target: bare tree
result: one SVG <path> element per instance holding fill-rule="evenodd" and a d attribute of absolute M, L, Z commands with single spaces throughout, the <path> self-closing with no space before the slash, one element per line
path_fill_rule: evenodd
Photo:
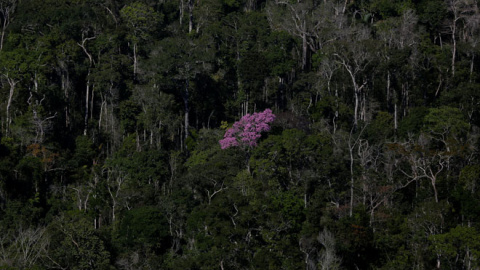
<path fill-rule="evenodd" d="M 475 0 L 446 0 L 447 8 L 451 15 L 451 19 L 448 23 L 448 27 L 451 35 L 452 48 L 451 71 L 453 77 L 455 74 L 455 66 L 457 50 L 457 39 L 459 35 L 459 31 L 462 31 L 469 21 L 471 22 L 470 18 L 478 13 L 478 8 L 477 4 Z"/>
<path fill-rule="evenodd" d="M 336 58 L 336 60 L 347 72 L 350 78 L 353 88 L 354 94 L 354 128 L 356 128 L 358 124 L 359 114 L 359 110 L 366 111 L 366 105 L 364 92 L 367 90 L 368 76 L 364 72 L 370 65 L 373 59 L 373 56 L 370 49 L 365 42 L 370 36 L 368 29 L 360 27 L 355 27 L 350 35 L 349 40 L 346 40 L 335 46 L 335 51 L 333 54 Z"/>
<path fill-rule="evenodd" d="M 427 179 L 432 187 L 434 194 L 435 202 L 439 202 L 437 187 L 438 178 L 441 173 L 446 170 L 452 157 L 450 153 L 443 151 L 436 151 L 430 150 L 430 146 L 429 146 L 431 139 L 422 134 L 416 139 L 410 138 L 409 141 L 392 145 L 395 150 L 403 157 L 400 158 L 408 164 L 408 170 L 401 167 L 402 163 L 398 163 L 398 170 L 406 177 L 404 182 L 398 183 L 396 189 L 404 188 L 413 182 L 419 181 L 423 179 Z"/>
<path fill-rule="evenodd" d="M 128 176 L 118 168 L 109 168 L 107 171 L 107 190 L 110 195 L 111 199 L 111 206 L 112 222 L 116 221 L 116 213 L 118 208 L 122 206 L 123 201 L 128 209 L 128 200 L 122 192 L 126 184 L 126 179 L 127 181 Z"/>
<path fill-rule="evenodd" d="M 32 109 L 33 116 L 31 121 L 35 129 L 35 136 L 34 143 L 43 143 L 45 138 L 45 134 L 51 130 L 53 125 L 52 120 L 56 117 L 57 113 L 49 116 L 44 116 L 41 112 L 41 108 L 42 104 L 45 99 L 45 94 L 42 99 L 33 101 L 33 95 L 30 91 L 30 96 L 27 102 Z"/>
<path fill-rule="evenodd" d="M 46 228 L 42 227 L 24 229 L 20 227 L 14 235 L 6 233 L 0 236 L 0 265 L 21 269 L 29 269 L 35 265 L 37 261 L 47 256 L 47 252 L 50 240 L 46 232 Z"/>
<path fill-rule="evenodd" d="M 324 270 L 331 270 L 340 269 L 341 260 L 336 254 L 335 243 L 335 239 L 333 233 L 325 229 L 318 234 L 317 241 L 324 247 L 320 251 L 318 261 L 319 269 Z"/>
<path fill-rule="evenodd" d="M 379 177 L 379 170 L 381 167 L 382 154 L 379 145 L 372 145 L 368 140 L 362 139 L 358 141 L 357 154 L 357 159 L 361 169 L 360 177 L 361 191 L 363 199 L 363 205 L 365 205 L 370 214 L 370 226 L 372 226 L 375 219 L 375 212 L 379 207 L 388 203 L 388 201 L 392 196 L 395 191 L 394 186 L 383 181 L 383 177 Z"/>

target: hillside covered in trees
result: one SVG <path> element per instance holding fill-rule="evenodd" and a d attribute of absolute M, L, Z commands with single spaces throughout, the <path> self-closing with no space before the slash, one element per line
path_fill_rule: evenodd
<path fill-rule="evenodd" d="M 480 15 L 479 0 L 65 0 L 0 0 L 0 269 L 339 269 L 478 269 L 480 265 Z"/>

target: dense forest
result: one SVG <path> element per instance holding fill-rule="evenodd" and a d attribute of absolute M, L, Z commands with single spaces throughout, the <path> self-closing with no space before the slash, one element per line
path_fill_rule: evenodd
<path fill-rule="evenodd" d="M 0 269 L 290 269 L 480 269 L 480 0 L 41 0 L 0 0 Z M 254 127 L 250 137 L 239 138 L 242 131 Z"/>

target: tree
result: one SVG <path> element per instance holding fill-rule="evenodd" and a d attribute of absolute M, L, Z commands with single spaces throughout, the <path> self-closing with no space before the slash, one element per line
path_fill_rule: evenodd
<path fill-rule="evenodd" d="M 480 236 L 475 227 L 458 226 L 451 229 L 446 233 L 429 236 L 429 240 L 432 244 L 431 249 L 440 255 L 438 259 L 442 259 L 437 263 L 437 268 L 440 268 L 441 262 L 442 260 L 446 267 L 453 269 L 458 267 L 464 269 L 477 269 L 480 265 L 478 261 L 480 257 Z"/>
<path fill-rule="evenodd" d="M 9 89 L 8 92 L 8 96 L 6 99 L 6 117 L 4 121 L 5 133 L 8 137 L 10 131 L 9 128 L 12 122 L 11 109 L 12 103 L 14 100 L 14 95 L 17 89 L 18 84 L 28 77 L 28 76 L 31 71 L 31 67 L 33 60 L 33 53 L 23 48 L 19 48 L 13 51 L 3 52 L 0 55 L 0 62 L 2 63 L 1 78 L 3 82 L 2 85 L 8 85 Z"/>
<path fill-rule="evenodd" d="M 8 27 L 12 21 L 17 5 L 17 0 L 4 0 L 0 1 L 0 18 L 1 22 L 0 39 L 0 51 L 2 51 L 6 32 Z"/>
<path fill-rule="evenodd" d="M 13 233 L 5 232 L 0 238 L 0 267 L 7 267 L 7 269 L 12 269 L 16 268 L 25 269 L 32 269 L 39 265 L 39 261 L 48 259 L 48 249 L 50 240 L 45 227 L 30 228 L 24 229 L 20 227 Z"/>
<path fill-rule="evenodd" d="M 320 254 L 319 259 L 318 265 L 321 270 L 339 269 L 341 264 L 341 259 L 336 255 L 335 244 L 335 238 L 333 234 L 326 229 L 319 233 L 317 240 L 324 248 L 318 253 Z"/>
<path fill-rule="evenodd" d="M 128 35 L 128 39 L 132 42 L 133 50 L 133 73 L 135 78 L 138 71 L 137 47 L 139 42 L 143 42 L 147 40 L 153 32 L 154 30 L 158 29 L 159 25 L 163 20 L 162 15 L 154 11 L 153 8 L 149 7 L 141 2 L 136 2 L 130 5 L 127 5 L 120 10 L 120 14 L 122 19 L 124 19 L 127 25 L 131 30 L 130 34 Z"/>
<path fill-rule="evenodd" d="M 123 250 L 139 249 L 146 253 L 151 252 L 163 253 L 167 251 L 170 245 L 168 230 L 168 224 L 166 219 L 159 209 L 151 206 L 146 206 L 132 209 L 126 212 L 119 222 L 118 230 L 115 231 L 116 236 L 116 240 Z"/>
<path fill-rule="evenodd" d="M 186 36 L 188 37 L 175 37 L 163 39 L 159 45 L 158 50 L 153 50 L 151 56 L 151 61 L 157 64 L 159 83 L 164 83 L 173 88 L 172 91 L 179 93 L 184 105 L 184 138 L 185 140 L 189 137 L 191 101 L 191 93 L 192 87 L 191 82 L 198 78 L 200 74 L 207 72 L 212 70 L 212 64 L 214 57 L 214 51 L 212 47 L 212 41 L 210 36 L 203 36 L 199 38 L 195 38 Z M 172 80 L 164 81 L 166 77 L 172 79 L 175 85 L 171 86 Z"/>
<path fill-rule="evenodd" d="M 48 268 L 65 268 L 78 270 L 85 269 L 108 269 L 110 255 L 103 240 L 99 237 L 98 232 L 94 229 L 93 224 L 82 212 L 74 212 L 64 213 L 56 218 L 49 230 L 52 242 L 48 254 L 49 261 L 47 263 Z"/>
<path fill-rule="evenodd" d="M 472 0 L 446 0 L 447 8 L 451 16 L 450 21 L 448 26 L 450 30 L 452 46 L 452 50 L 451 67 L 452 76 L 455 76 L 455 66 L 457 51 L 457 36 L 459 31 L 458 27 L 463 25 L 467 25 L 469 20 L 467 20 L 478 12 L 478 7 L 476 1 Z"/>
<path fill-rule="evenodd" d="M 382 74 L 386 75 L 385 96 L 387 109 L 394 113 L 395 129 L 397 129 L 397 123 L 401 116 L 405 116 L 409 106 L 409 92 L 416 75 L 416 69 L 418 69 L 419 53 L 418 48 L 420 44 L 420 34 L 416 30 L 419 20 L 415 10 L 407 9 L 398 17 L 390 17 L 380 21 L 377 24 L 377 31 L 378 39 L 383 42 L 380 52 L 381 59 L 380 65 L 385 65 Z M 397 105 L 400 105 L 402 110 L 399 112 Z"/>
<path fill-rule="evenodd" d="M 374 55 L 372 53 L 373 48 L 371 46 L 372 44 L 369 39 L 370 35 L 367 28 L 362 27 L 351 28 L 352 33 L 348 36 L 353 42 L 346 43 L 348 40 L 342 40 L 329 46 L 334 46 L 333 55 L 340 66 L 341 65 L 346 70 L 353 86 L 354 102 L 354 114 L 353 125 L 355 130 L 357 127 L 359 118 L 364 121 L 366 118 L 366 91 L 367 93 L 369 79 L 367 74 L 365 73 L 370 66 L 374 59 Z"/>
<path fill-rule="evenodd" d="M 154 85 L 138 86 L 133 95 L 134 100 L 138 103 L 141 109 L 141 113 L 138 117 L 139 127 L 143 129 L 143 137 L 144 141 L 148 141 L 149 146 L 159 149 L 164 148 L 166 140 L 173 137 L 181 123 L 181 118 L 175 114 L 175 104 L 173 95 L 161 91 L 159 85 L 153 84 Z"/>
<path fill-rule="evenodd" d="M 458 150 L 463 146 L 466 141 L 466 134 L 470 127 L 469 123 L 466 121 L 462 111 L 456 108 L 445 106 L 438 108 L 433 108 L 429 109 L 429 113 L 425 116 L 423 129 L 429 134 L 432 139 L 442 144 L 440 149 L 444 148 L 448 154 L 449 153 L 458 154 Z"/>
<path fill-rule="evenodd" d="M 431 108 L 425 116 L 423 120 L 423 132 L 418 135 L 412 135 L 408 141 L 390 144 L 390 147 L 400 155 L 400 159 L 405 160 L 409 167 L 408 170 L 402 167 L 401 163 L 397 164 L 399 170 L 406 176 L 407 180 L 398 187 L 403 188 L 407 186 L 411 183 L 423 179 L 428 179 L 434 192 L 435 202 L 439 202 L 437 187 L 437 181 L 442 173 L 454 170 L 451 163 L 456 157 L 461 159 L 470 151 L 465 145 L 466 140 L 465 135 L 470 125 L 464 119 L 462 112 L 455 108 L 445 107 L 439 108 Z"/>
<path fill-rule="evenodd" d="M 239 121 L 234 123 L 232 127 L 227 130 L 224 136 L 224 139 L 220 140 L 220 144 L 223 150 L 224 149 L 231 147 L 239 146 L 245 148 L 251 148 L 257 146 L 257 140 L 261 137 L 261 133 L 271 130 L 269 124 L 275 120 L 275 116 L 270 109 L 266 109 L 265 111 L 260 113 L 248 114 L 242 117 Z"/>
<path fill-rule="evenodd" d="M 315 32 L 321 24 L 319 21 L 322 17 L 318 14 L 320 9 L 314 5 L 314 1 L 310 2 L 306 2 L 299 1 L 295 3 L 287 1 L 276 1 L 268 6 L 267 13 L 273 29 L 277 28 L 287 31 L 292 35 L 300 38 L 302 43 L 301 47 L 302 49 L 301 66 L 302 70 L 307 71 L 310 69 L 310 60 L 311 52 L 316 52 L 315 41 Z"/>

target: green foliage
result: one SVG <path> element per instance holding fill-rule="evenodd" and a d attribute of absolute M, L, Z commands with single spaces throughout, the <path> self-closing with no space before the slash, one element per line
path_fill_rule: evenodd
<path fill-rule="evenodd" d="M 394 133 L 393 117 L 389 113 L 383 112 L 378 112 L 374 120 L 367 127 L 367 131 L 366 131 L 369 141 L 379 141 L 383 142 L 391 138 Z"/>
<path fill-rule="evenodd" d="M 398 16 L 402 13 L 405 9 L 414 7 L 411 1 L 402 1 L 396 0 L 398 1 L 378 0 L 373 0 L 370 6 L 372 11 L 379 14 L 382 18 L 386 18 Z"/>
<path fill-rule="evenodd" d="M 330 265 L 344 269 L 434 269 L 438 259 L 442 269 L 478 268 L 479 177 L 480 63 L 475 12 L 463 9 L 455 23 L 451 3 L 443 0 L 388 0 L 285 2 L 230 0 L 176 1 L 129 0 L 109 1 L 101 0 L 1 1 L 0 57 L 0 269 L 322 269 Z M 219 143 L 227 126 L 248 113 L 261 111 L 270 107 L 278 117 L 254 150 L 220 149 Z M 38 258 L 24 255 L 36 248 L 31 232 L 45 230 Z M 333 241 L 328 245 L 323 238 L 328 230 Z"/>
<path fill-rule="evenodd" d="M 429 113 L 425 116 L 424 121 L 425 124 L 424 129 L 429 132 L 434 136 L 456 137 L 460 137 L 464 136 L 470 127 L 464 116 L 464 115 L 460 109 L 445 106 L 440 108 L 433 108 L 429 109 Z"/>
<path fill-rule="evenodd" d="M 92 142 L 91 139 L 85 136 L 78 136 L 75 141 L 75 146 L 76 146 L 74 155 L 72 159 L 72 163 L 73 162 L 75 167 L 90 166 L 92 165 L 92 160 L 94 159 L 95 155 L 95 150 Z"/>
<path fill-rule="evenodd" d="M 447 14 L 447 8 L 445 2 L 438 0 L 433 1 L 420 1 L 418 5 L 418 9 L 421 21 L 429 27 L 430 29 L 435 30 L 440 26 L 443 20 Z"/>
<path fill-rule="evenodd" d="M 119 109 L 119 116 L 121 123 L 122 126 L 126 134 L 130 134 L 136 131 L 137 131 L 137 121 L 138 115 L 140 112 L 140 108 L 135 102 L 128 100 L 121 103 Z"/>
<path fill-rule="evenodd" d="M 163 14 L 159 14 L 150 7 L 141 2 L 135 2 L 130 5 L 124 6 L 120 11 L 120 15 L 125 21 L 127 25 L 133 32 L 129 36 L 131 40 L 135 43 L 139 42 L 148 38 L 151 33 L 158 29 L 163 19 Z"/>
<path fill-rule="evenodd" d="M 409 114 L 399 123 L 398 132 L 398 133 L 401 137 L 406 138 L 411 134 L 418 134 L 419 131 L 423 128 L 424 118 L 428 113 L 428 109 L 427 109 L 423 107 L 418 107 L 420 108 L 413 108 Z"/>
<path fill-rule="evenodd" d="M 449 265 L 451 268 L 478 267 L 479 265 L 478 259 L 480 255 L 480 236 L 474 227 L 466 227 L 460 225 L 443 234 L 433 235 L 428 238 L 432 243 L 432 248 L 439 256 L 443 260 L 445 265 Z M 460 256 L 465 260 L 456 260 Z"/>
<path fill-rule="evenodd" d="M 279 213 L 283 224 L 293 231 L 299 231 L 300 227 L 304 220 L 304 204 L 303 199 L 291 192 L 282 192 L 272 198 L 271 207 L 276 210 L 272 211 L 278 213 Z"/>
<path fill-rule="evenodd" d="M 151 206 L 145 206 L 143 207 L 135 208 L 125 213 L 118 225 L 118 229 L 114 232 L 117 236 L 116 242 L 118 242 L 122 250 L 139 249 L 149 251 L 153 251 L 157 253 L 164 253 L 169 248 L 170 243 L 167 219 L 165 217 L 159 209 Z"/>
<path fill-rule="evenodd" d="M 270 67 L 271 74 L 275 76 L 285 76 L 295 65 L 294 61 L 289 57 L 288 53 L 293 49 L 294 45 L 294 40 L 285 32 L 273 31 L 268 38 L 267 43 L 270 46 L 267 51 L 265 55 L 266 60 Z"/>
<path fill-rule="evenodd" d="M 325 118 L 331 125 L 341 126 L 339 127 L 347 128 L 351 124 L 351 120 L 353 116 L 353 112 L 352 108 L 347 105 L 337 98 L 333 96 L 326 96 L 318 102 L 315 105 L 311 110 L 311 116 L 314 120 L 318 122 Z"/>
<path fill-rule="evenodd" d="M 106 160 L 105 165 L 113 171 L 111 172 L 119 172 L 125 175 L 125 186 L 129 191 L 130 196 L 135 197 L 138 203 L 143 202 L 147 202 L 151 203 L 159 193 L 161 188 L 167 180 L 170 172 L 165 154 L 163 152 L 155 150 L 137 151 L 134 136 L 132 136 L 130 141 L 125 140 L 124 149 L 118 152 L 120 155 L 108 160 Z"/>
<path fill-rule="evenodd" d="M 99 236 L 95 230 L 91 221 L 81 213 L 77 212 L 66 212 L 51 224 L 50 231 L 52 242 L 53 242 L 49 249 L 49 255 L 59 266 L 71 269 L 110 269 L 109 265 L 110 261 L 110 255 L 103 240 Z"/>
<path fill-rule="evenodd" d="M 458 185 L 456 189 L 452 194 L 458 204 L 457 206 L 461 214 L 465 216 L 469 220 L 475 221 L 480 219 L 479 213 L 480 209 L 480 194 L 478 190 L 478 182 L 480 178 L 480 166 L 476 165 L 469 165 L 462 168 L 458 181 Z"/>

